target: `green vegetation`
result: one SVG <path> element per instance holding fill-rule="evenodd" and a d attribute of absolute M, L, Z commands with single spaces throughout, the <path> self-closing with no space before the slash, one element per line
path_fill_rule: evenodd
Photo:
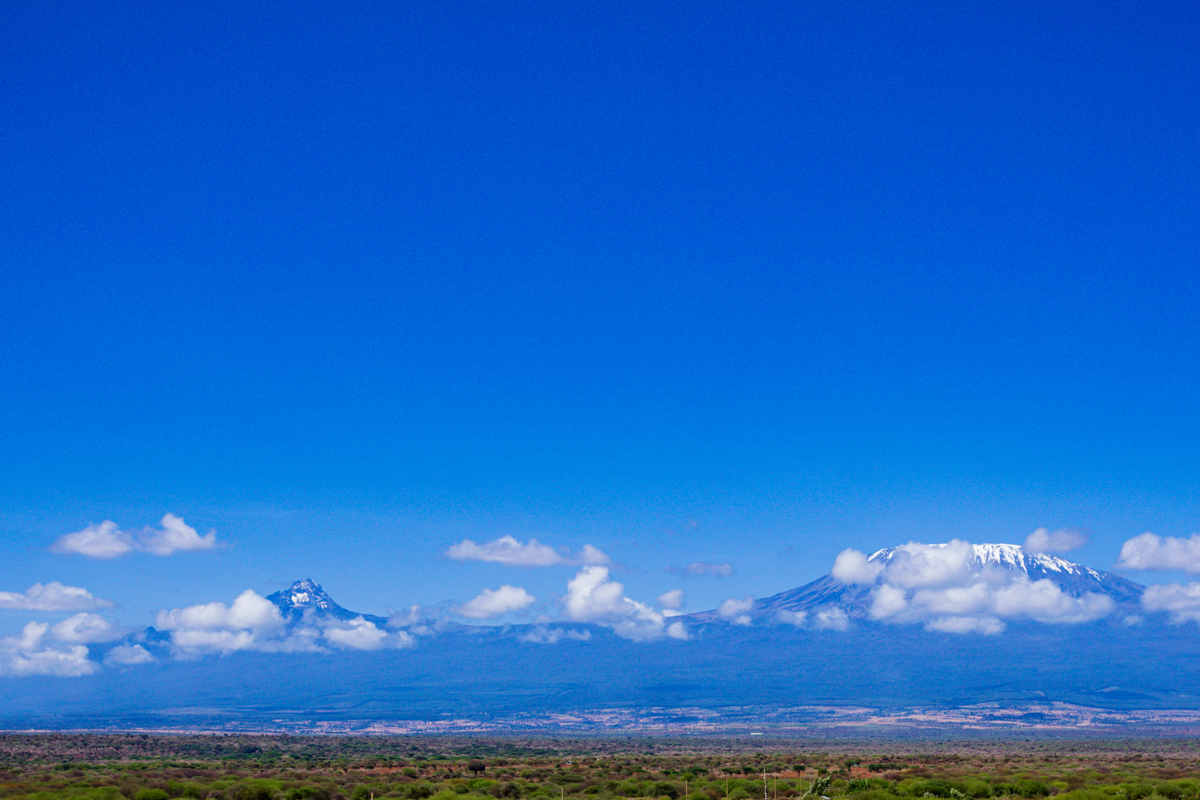
<path fill-rule="evenodd" d="M 984 743 L 956 744 L 840 743 L 840 750 L 820 742 L 621 738 L 582 740 L 516 738 L 47 735 L 0 734 L 0 800 L 525 800 L 616 800 L 635 797 L 674 800 L 759 800 L 819 800 L 823 797 L 858 800 L 1022 798 L 1068 800 L 1200 800 L 1200 749 L 1190 741 Z"/>

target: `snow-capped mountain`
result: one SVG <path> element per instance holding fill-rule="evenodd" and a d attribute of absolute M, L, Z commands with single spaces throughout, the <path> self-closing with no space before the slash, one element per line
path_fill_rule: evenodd
<path fill-rule="evenodd" d="M 1013 610 L 1013 616 L 1046 621 L 1083 621 L 1123 610 L 1134 613 L 1145 587 L 1126 579 L 1049 554 L 1028 552 L 1014 544 L 970 544 L 959 541 L 942 544 L 897 546 L 879 550 L 869 555 L 855 553 L 840 572 L 837 564 L 833 572 L 806 585 L 755 601 L 752 609 L 723 614 L 718 610 L 689 615 L 696 622 L 778 623 L 820 619 L 832 628 L 844 622 L 865 620 L 924 621 L 933 617 L 891 616 L 880 604 L 889 600 L 896 608 L 915 599 L 937 608 L 942 617 L 976 613 L 993 613 L 998 601 L 1003 609 Z"/>
<path fill-rule="evenodd" d="M 383 625 L 387 622 L 386 618 L 349 611 L 339 605 L 311 578 L 295 581 L 290 588 L 273 593 L 266 598 L 279 608 L 285 620 L 290 622 L 302 620 L 306 613 L 329 617 L 339 620 L 349 621 L 360 617 L 377 625 Z"/>

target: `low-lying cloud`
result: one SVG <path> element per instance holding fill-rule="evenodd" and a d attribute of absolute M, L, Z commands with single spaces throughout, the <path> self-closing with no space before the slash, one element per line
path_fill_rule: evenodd
<path fill-rule="evenodd" d="M 1150 612 L 1165 612 L 1169 614 L 1171 623 L 1179 624 L 1191 621 L 1200 623 L 1200 583 L 1193 582 L 1186 584 L 1165 584 L 1148 586 L 1142 596 L 1141 602 L 1144 609 Z"/>
<path fill-rule="evenodd" d="M 405 630 L 387 630 L 360 616 L 347 622 L 309 614 L 299 624 L 287 626 L 275 604 L 251 590 L 246 590 L 229 606 L 220 602 L 195 605 L 179 609 L 161 610 L 156 615 L 155 627 L 169 632 L 175 657 L 193 658 L 210 653 L 228 653 L 240 651 L 276 652 L 321 652 L 329 649 L 368 650 L 410 647 L 416 642 L 413 636 Z"/>
<path fill-rule="evenodd" d="M 1181 571 L 1190 574 L 1200 574 L 1200 534 L 1195 534 L 1186 539 L 1175 537 L 1161 537 L 1153 533 L 1147 532 L 1126 541 L 1122 547 L 1117 566 L 1124 569 Z"/>
<path fill-rule="evenodd" d="M 119 557 L 132 552 L 146 552 L 159 556 L 167 556 L 179 552 L 201 551 L 214 549 L 218 545 L 215 532 L 201 536 L 178 516 L 168 513 L 162 519 L 158 528 L 147 526 L 141 531 L 133 533 L 120 530 L 115 522 L 107 520 L 99 524 L 92 524 L 82 530 L 64 535 L 51 546 L 51 552 L 63 554 L 76 554 L 90 558 L 106 560 Z"/>
<path fill-rule="evenodd" d="M 649 641 L 665 637 L 684 639 L 689 637 L 681 621 L 666 625 L 663 613 L 651 607 L 625 596 L 623 585 L 609 579 L 609 570 L 602 566 L 584 566 L 568 584 L 568 593 L 562 600 L 568 617 L 575 622 L 588 622 L 611 628 L 618 636 L 635 641 Z"/>
<path fill-rule="evenodd" d="M 445 553 L 448 558 L 458 561 L 479 561 L 526 567 L 543 567 L 561 565 L 604 565 L 610 563 L 609 557 L 597 548 L 586 543 L 579 553 L 561 552 L 532 538 L 525 544 L 514 537 L 507 535 L 480 545 L 469 538 L 449 547 Z"/>
<path fill-rule="evenodd" d="M 0 637 L 0 676 L 26 677 L 38 675 L 62 677 L 77 677 L 94 673 L 101 667 L 95 662 L 90 660 L 88 648 L 81 644 L 67 644 L 54 641 L 47 622 L 29 622 L 24 627 L 20 637 Z"/>
<path fill-rule="evenodd" d="M 114 606 L 112 602 L 96 598 L 84 588 L 68 586 L 56 581 L 47 584 L 35 583 L 23 593 L 0 591 L 0 608 L 6 609 L 40 611 L 90 611 Z"/>
<path fill-rule="evenodd" d="M 751 625 L 752 619 L 749 613 L 754 607 L 754 599 L 748 596 L 742 599 L 730 598 L 721 603 L 717 610 L 717 614 L 720 618 L 731 622 L 736 625 L 747 626 Z"/>
<path fill-rule="evenodd" d="M 945 544 L 910 543 L 897 548 L 887 563 L 851 549 L 838 554 L 832 575 L 844 584 L 873 585 L 868 597 L 867 617 L 872 620 L 903 624 L 921 624 L 929 630 L 953 633 L 997 634 L 1005 630 L 1006 620 L 1026 619 L 1046 623 L 1072 624 L 1097 620 L 1115 611 L 1113 599 L 1101 593 L 1069 594 L 1049 579 L 1031 580 L 1024 573 L 1001 569 L 972 569 L 973 546 L 963 540 L 954 540 Z"/>

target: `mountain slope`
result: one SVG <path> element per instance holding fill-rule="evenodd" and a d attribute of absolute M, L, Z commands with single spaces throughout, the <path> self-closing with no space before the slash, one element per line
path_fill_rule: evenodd
<path fill-rule="evenodd" d="M 302 620 L 306 614 L 330 617 L 337 620 L 348 621 L 361 617 L 369 622 L 382 626 L 387 622 L 387 618 L 349 611 L 339 605 L 311 578 L 295 581 L 288 589 L 273 593 L 266 598 L 279 608 L 285 620 L 295 622 Z"/>

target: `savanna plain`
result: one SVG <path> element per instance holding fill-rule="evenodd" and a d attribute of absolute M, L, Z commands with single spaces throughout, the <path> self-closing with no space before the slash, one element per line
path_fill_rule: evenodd
<path fill-rule="evenodd" d="M 448 800 L 665 798 L 669 800 L 754 800 L 845 798 L 849 800 L 891 800 L 895 798 L 1059 798 L 1065 800 L 1181 800 L 1200 797 L 1200 743 L 1193 739 L 966 741 L 804 741 L 749 737 L 674 740 L 667 737 L 552 738 L 548 737 L 360 737 L 8 733 L 0 736 L 0 798 L 7 800 L 343 800 Z"/>

